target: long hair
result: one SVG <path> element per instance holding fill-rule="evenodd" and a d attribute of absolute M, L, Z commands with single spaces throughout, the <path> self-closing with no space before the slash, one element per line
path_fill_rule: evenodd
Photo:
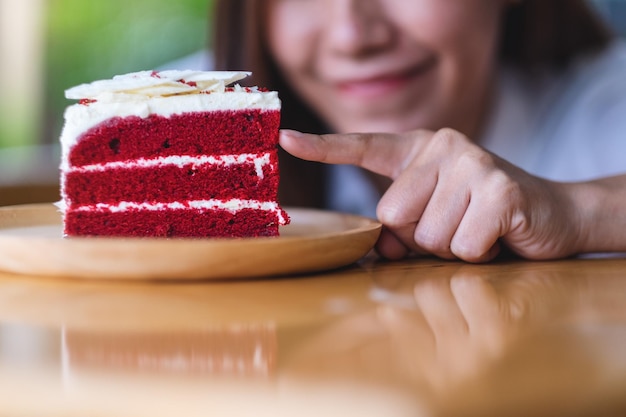
<path fill-rule="evenodd" d="M 613 40 L 614 34 L 590 5 L 588 0 L 521 0 L 518 4 L 511 6 L 505 11 L 499 55 L 501 61 L 527 71 L 539 70 L 547 68 L 556 69 L 563 69 L 579 57 L 602 50 Z"/>
<path fill-rule="evenodd" d="M 499 61 L 528 72 L 546 69 L 562 70 L 577 58 L 603 49 L 612 41 L 613 34 L 591 7 L 586 0 L 521 0 L 507 8 L 502 19 L 501 38 L 498 53 Z M 319 117 L 293 90 L 284 80 L 267 47 L 265 25 L 267 21 L 266 0 L 215 0 L 215 15 L 213 39 L 215 66 L 217 70 L 251 70 L 253 75 L 249 80 L 250 84 L 261 85 L 279 92 L 283 105 L 281 126 L 285 128 L 324 134 L 328 129 Z M 324 207 L 324 195 L 325 171 L 320 164 L 298 160 L 282 152 L 280 158 L 282 175 L 279 196 L 283 204 L 319 207 Z"/>

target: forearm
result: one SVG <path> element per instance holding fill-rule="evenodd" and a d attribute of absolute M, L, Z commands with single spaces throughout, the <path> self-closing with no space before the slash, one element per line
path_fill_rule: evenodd
<path fill-rule="evenodd" d="M 579 253 L 605 252 L 626 252 L 626 174 L 613 177 L 605 178 L 588 182 L 568 184 L 567 186 L 572 205 L 579 222 L 579 240 L 577 246 Z"/>

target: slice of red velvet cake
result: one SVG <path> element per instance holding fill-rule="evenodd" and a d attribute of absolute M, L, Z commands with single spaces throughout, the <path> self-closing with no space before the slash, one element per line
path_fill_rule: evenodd
<path fill-rule="evenodd" d="M 65 124 L 61 135 L 62 153 L 61 172 L 62 200 L 59 204 L 64 214 L 64 232 L 66 236 L 214 237 L 254 237 L 279 235 L 279 226 L 288 223 L 288 216 L 276 203 L 279 178 L 277 147 L 280 118 L 280 101 L 276 93 L 259 89 L 228 85 L 250 75 L 242 72 L 143 71 L 78 86 L 66 91 L 66 98 L 80 100 L 65 111 Z"/>

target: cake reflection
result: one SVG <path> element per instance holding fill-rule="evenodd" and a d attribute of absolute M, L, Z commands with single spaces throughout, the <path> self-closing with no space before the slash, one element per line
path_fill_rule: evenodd
<path fill-rule="evenodd" d="M 195 331 L 142 332 L 104 331 L 93 331 L 81 329 L 62 328 L 61 347 L 61 355 L 63 374 L 67 376 L 78 370 L 85 371 L 102 371 L 194 375 L 206 375 L 252 377 L 269 377 L 275 370 L 277 346 L 276 329 L 274 323 L 217 326 Z"/>

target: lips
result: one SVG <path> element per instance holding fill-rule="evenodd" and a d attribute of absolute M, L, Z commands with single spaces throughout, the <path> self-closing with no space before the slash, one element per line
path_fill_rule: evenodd
<path fill-rule="evenodd" d="M 380 98 L 403 89 L 409 84 L 421 77 L 430 69 L 434 66 L 435 60 L 432 59 L 403 70 L 395 71 L 383 71 L 371 76 L 346 78 L 346 79 L 332 83 L 341 95 L 362 99 L 373 98 Z"/>
<path fill-rule="evenodd" d="M 362 80 L 345 82 L 337 84 L 337 88 L 341 94 L 355 96 L 367 97 L 370 96 L 378 96 L 383 95 L 397 89 L 402 88 L 407 81 L 406 77 L 398 76 L 386 76 Z"/>

